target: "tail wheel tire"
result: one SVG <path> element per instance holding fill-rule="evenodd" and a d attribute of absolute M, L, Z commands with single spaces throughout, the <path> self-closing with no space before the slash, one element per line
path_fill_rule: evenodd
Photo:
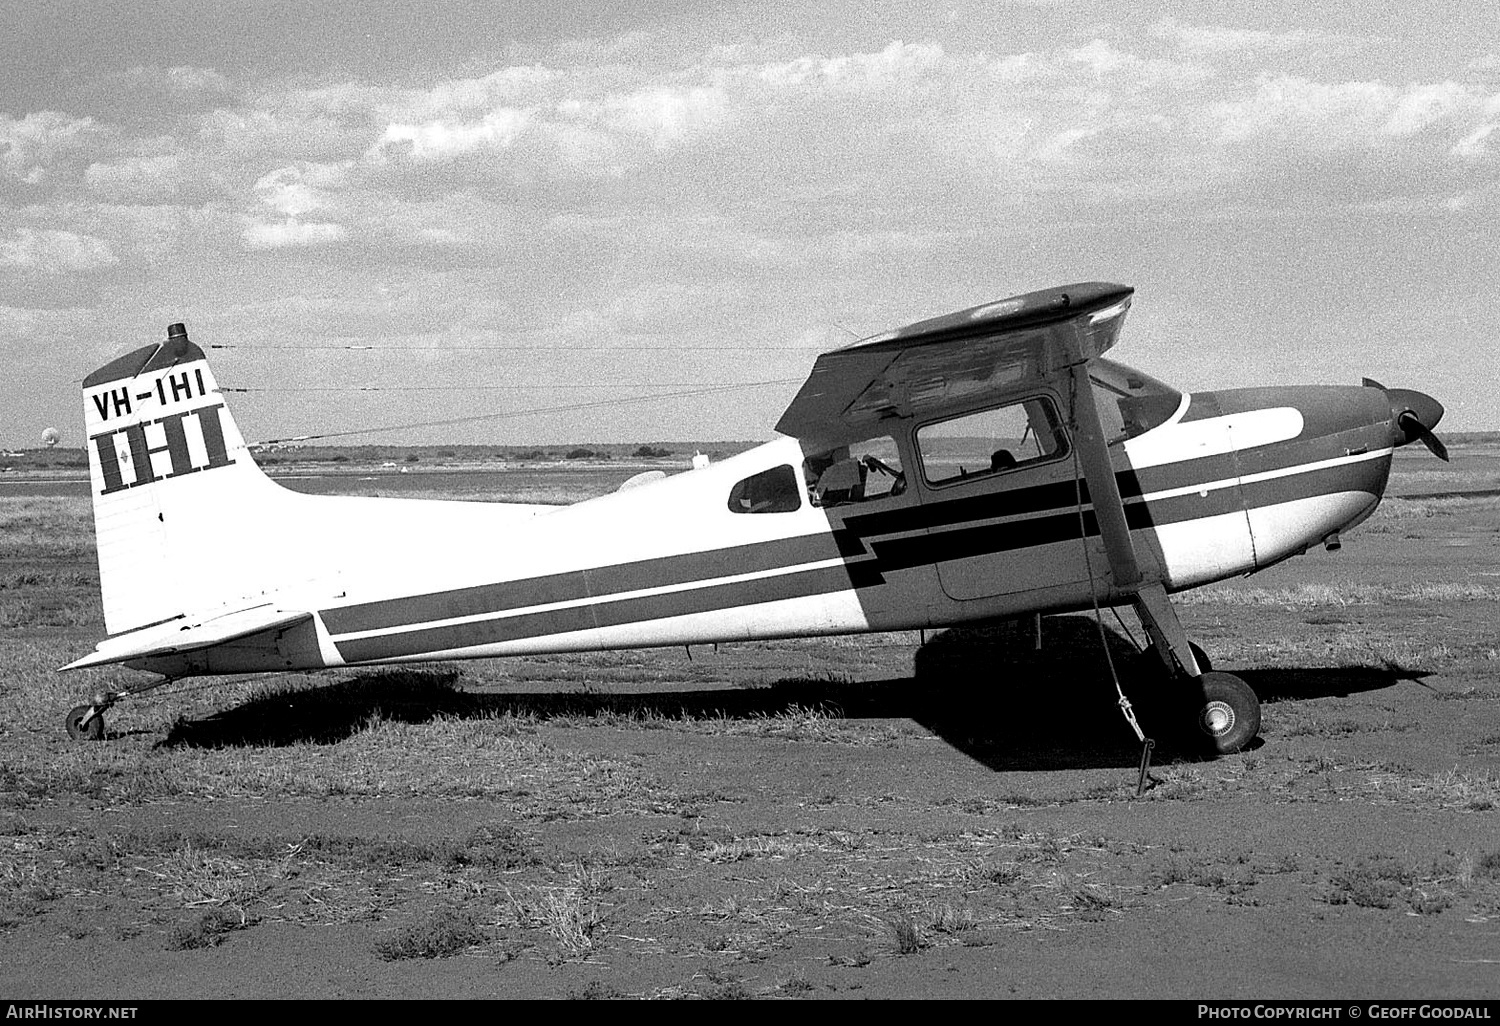
<path fill-rule="evenodd" d="M 1240 751 L 1258 736 L 1260 725 L 1260 704 L 1254 691 L 1240 678 L 1224 672 L 1205 672 L 1199 680 L 1203 698 L 1197 717 L 1197 727 L 1218 754 L 1228 754 Z"/>
<path fill-rule="evenodd" d="M 68 714 L 65 721 L 65 727 L 69 737 L 74 740 L 102 740 L 105 729 L 103 714 L 96 713 L 85 721 L 94 707 L 90 705 L 81 705 L 73 708 Z"/>

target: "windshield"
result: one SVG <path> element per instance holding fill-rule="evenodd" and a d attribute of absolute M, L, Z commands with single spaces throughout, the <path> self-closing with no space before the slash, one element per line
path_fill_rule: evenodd
<path fill-rule="evenodd" d="M 1106 359 L 1097 359 L 1091 369 L 1090 378 L 1093 383 L 1096 403 L 1107 444 L 1115 444 L 1134 437 L 1162 424 L 1175 413 L 1181 402 L 1181 393 L 1162 382 L 1134 368 Z"/>

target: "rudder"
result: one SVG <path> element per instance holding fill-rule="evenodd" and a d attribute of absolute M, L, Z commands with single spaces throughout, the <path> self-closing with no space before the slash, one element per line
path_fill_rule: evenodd
<path fill-rule="evenodd" d="M 181 323 L 170 325 L 166 342 L 142 347 L 94 371 L 83 382 L 86 433 L 105 625 L 111 635 L 235 602 L 257 591 L 253 566 L 233 533 L 285 494 L 259 470 L 223 400 L 207 360 Z"/>

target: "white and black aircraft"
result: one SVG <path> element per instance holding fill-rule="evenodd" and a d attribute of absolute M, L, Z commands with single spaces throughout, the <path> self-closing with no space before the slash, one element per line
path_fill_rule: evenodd
<path fill-rule="evenodd" d="M 1240 678 L 1210 669 L 1179 623 L 1170 594 L 1264 568 L 1336 537 L 1371 514 L 1383 495 L 1395 448 L 1419 439 L 1447 458 L 1433 431 L 1443 407 L 1421 392 L 1364 386 L 1263 387 L 1187 394 L 1103 355 L 1116 343 L 1134 290 L 1117 284 L 1087 283 L 1042 290 L 911 325 L 823 355 L 777 425 L 781 438 L 719 463 L 569 506 L 304 495 L 277 486 L 255 464 L 202 352 L 175 323 L 164 342 L 133 350 L 87 376 L 83 388 L 106 639 L 65 669 L 117 664 L 163 675 L 135 688 L 99 694 L 67 715 L 73 737 L 102 738 L 105 711 L 120 698 L 179 677 L 941 627 L 1015 615 L 1133 604 L 1174 688 L 1190 687 L 1198 724 L 1214 750 L 1237 751 L 1259 732 L 1258 698 Z"/>

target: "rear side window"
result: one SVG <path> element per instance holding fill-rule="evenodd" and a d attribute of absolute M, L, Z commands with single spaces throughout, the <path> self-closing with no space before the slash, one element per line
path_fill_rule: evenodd
<path fill-rule="evenodd" d="M 792 512 L 798 510 L 801 504 L 801 486 L 795 471 L 791 465 L 782 465 L 748 477 L 736 483 L 729 494 L 728 507 L 734 513 L 771 513 Z"/>

